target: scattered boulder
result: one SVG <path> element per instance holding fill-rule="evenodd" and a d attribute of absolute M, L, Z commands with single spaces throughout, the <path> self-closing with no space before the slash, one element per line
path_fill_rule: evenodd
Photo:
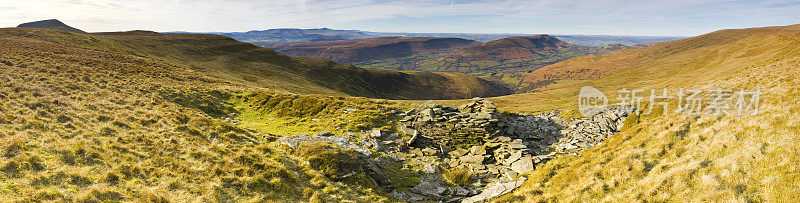
<path fill-rule="evenodd" d="M 486 154 L 486 148 L 483 146 L 472 146 L 470 150 L 471 153 L 477 155 L 482 155 Z"/>
<path fill-rule="evenodd" d="M 429 196 L 440 196 L 448 189 L 444 187 L 443 187 L 436 182 L 434 182 L 422 181 L 422 182 L 416 185 L 415 187 L 411 188 L 411 191 L 418 194 Z"/>
<path fill-rule="evenodd" d="M 484 160 L 484 157 L 480 155 L 468 155 L 467 156 L 463 156 L 459 159 L 463 162 L 468 163 L 482 164 Z"/>
<path fill-rule="evenodd" d="M 319 131 L 321 132 L 316 132 L 314 135 L 318 137 L 323 137 L 332 136 L 333 134 L 327 131 Z"/>
<path fill-rule="evenodd" d="M 511 164 L 511 169 L 515 172 L 522 174 L 527 173 L 533 170 L 534 168 L 533 162 L 531 158 L 532 157 L 526 156 L 520 158 L 516 161 Z"/>
<path fill-rule="evenodd" d="M 485 189 L 479 194 L 475 196 L 470 197 L 463 200 L 462 203 L 467 203 L 482 202 L 487 201 L 493 198 L 510 192 L 522 185 L 522 183 L 527 179 L 523 177 L 517 180 L 509 182 L 503 183 L 498 182 L 489 186 Z"/>

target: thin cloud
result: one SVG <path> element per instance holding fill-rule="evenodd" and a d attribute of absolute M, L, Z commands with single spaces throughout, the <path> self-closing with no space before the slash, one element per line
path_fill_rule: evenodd
<path fill-rule="evenodd" d="M 694 35 L 730 27 L 748 27 L 764 25 L 795 24 L 800 18 L 794 16 L 800 8 L 800 4 L 790 1 L 686 0 L 664 1 L 615 0 L 595 1 L 563 0 L 504 1 L 466 0 L 283 0 L 264 1 L 244 0 L 75 0 L 40 0 L 34 1 L 0 0 L 4 15 L 0 16 L 0 24 L 10 26 L 29 21 L 56 18 L 88 31 L 113 31 L 139 29 L 159 31 L 241 31 L 287 27 L 311 28 L 326 27 L 345 29 L 364 29 L 374 31 L 440 32 L 558 33 L 595 34 L 664 35 Z"/>

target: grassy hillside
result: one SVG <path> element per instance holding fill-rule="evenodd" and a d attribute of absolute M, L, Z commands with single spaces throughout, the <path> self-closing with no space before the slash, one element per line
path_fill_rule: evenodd
<path fill-rule="evenodd" d="M 534 70 L 532 72 L 523 74 L 521 82 L 522 92 L 530 92 L 551 84 L 567 81 L 576 80 L 582 80 L 599 79 L 603 77 L 620 71 L 625 68 L 638 64 L 648 59 L 641 54 L 647 51 L 639 49 L 624 49 L 615 51 L 602 55 L 591 55 L 578 57 Z"/>
<path fill-rule="evenodd" d="M 248 87 L 211 78 L 187 67 L 173 65 L 166 60 L 144 57 L 108 38 L 75 34 L 59 31 L 14 28 L 0 30 L 0 127 L 0 199 L 7 201 L 37 202 L 51 200 L 85 202 L 136 201 L 148 202 L 187 201 L 271 201 L 278 200 L 290 202 L 389 201 L 390 197 L 384 192 L 367 185 L 331 180 L 324 172 L 308 164 L 307 160 L 316 157 L 279 147 L 274 142 L 279 131 L 266 129 L 255 131 L 243 128 L 236 122 L 220 118 L 236 117 L 247 111 L 275 112 L 276 120 L 295 120 L 302 116 L 326 117 L 311 114 L 349 108 L 364 111 L 380 111 L 393 108 L 391 102 L 362 99 L 343 100 L 325 96 L 302 96 L 269 91 L 256 87 Z M 247 101 L 263 101 L 264 95 L 273 95 L 279 99 L 275 106 L 258 105 L 258 109 L 241 104 Z M 365 112 L 362 117 L 355 117 L 365 128 L 384 119 Z M 348 127 L 345 120 L 325 120 L 333 126 Z M 309 154 L 325 154 L 315 150 Z M 296 124 L 287 123 L 286 129 Z"/>
<path fill-rule="evenodd" d="M 795 149 L 800 148 L 798 138 L 800 114 L 798 102 L 800 83 L 797 66 L 800 62 L 800 25 L 718 31 L 701 36 L 663 43 L 647 50 L 596 57 L 596 59 L 578 58 L 563 63 L 579 62 L 591 66 L 613 69 L 617 72 L 597 80 L 576 81 L 556 84 L 544 92 L 500 97 L 493 100 L 502 108 L 515 111 L 532 112 L 553 109 L 562 109 L 574 112 L 578 90 L 586 84 L 602 89 L 615 103 L 616 91 L 623 88 L 668 88 L 673 91 L 682 88 L 712 89 L 716 87 L 753 89 L 760 88 L 764 91 L 760 106 L 761 113 L 757 115 L 719 116 L 690 116 L 669 111 L 663 115 L 655 114 L 629 118 L 622 133 L 611 137 L 604 143 L 584 152 L 579 156 L 568 156 L 549 162 L 528 175 L 529 179 L 521 188 L 500 201 L 577 201 L 591 199 L 599 201 L 686 201 L 695 200 L 718 201 L 754 201 L 785 202 L 800 198 L 800 193 L 793 189 L 798 187 L 798 165 L 800 158 Z M 606 62 L 621 59 L 628 64 L 618 69 L 617 64 Z M 672 103 L 672 111 L 677 104 Z"/>
<path fill-rule="evenodd" d="M 368 70 L 346 64 L 339 64 L 327 59 L 287 56 L 268 49 L 237 41 L 223 36 L 194 34 L 161 34 L 143 31 L 119 33 L 101 33 L 97 35 L 117 42 L 135 54 L 160 59 L 175 64 L 187 65 L 200 72 L 228 81 L 296 93 L 357 96 L 364 97 L 396 99 L 438 99 L 469 98 L 477 96 L 495 96 L 509 94 L 508 90 L 502 86 L 461 74 L 428 73 L 418 72 L 406 73 Z"/>
<path fill-rule="evenodd" d="M 390 101 L 342 96 L 357 95 L 391 98 L 410 98 L 421 95 L 448 98 L 498 90 L 491 83 L 457 73 L 371 71 L 323 59 L 286 56 L 273 51 L 214 35 L 161 34 L 141 31 L 120 33 L 83 34 L 27 28 L 0 29 L 0 133 L 0 199 L 14 201 L 197 201 L 378 202 L 395 201 L 389 189 L 376 187 L 362 176 L 339 179 L 343 173 L 335 166 L 352 167 L 362 164 L 354 152 L 316 143 L 296 150 L 275 143 L 278 136 L 326 130 L 338 134 L 384 126 L 396 126 L 396 112 L 420 101 Z M 573 64 L 585 64 L 605 76 L 599 78 L 578 76 L 542 87 L 540 92 L 491 98 L 502 110 L 514 112 L 565 110 L 564 117 L 577 116 L 575 102 L 579 88 L 588 84 L 605 92 L 615 103 L 618 89 L 693 88 L 762 89 L 763 93 L 759 115 L 693 116 L 658 109 L 656 114 L 629 117 L 622 132 L 577 156 L 565 156 L 536 167 L 522 187 L 498 201 L 753 201 L 789 202 L 799 198 L 798 152 L 800 78 L 796 77 L 800 60 L 800 25 L 720 31 L 701 36 L 659 44 L 649 49 L 613 52 L 604 56 L 576 58 L 548 68 L 568 73 Z M 405 170 L 389 164 L 387 174 L 398 190 L 405 190 L 419 182 Z M 465 101 L 449 100 L 440 103 L 461 104 Z"/>
<path fill-rule="evenodd" d="M 28 37 L 60 44 L 123 54 L 129 54 L 158 60 L 195 71 L 208 76 L 233 83 L 303 94 L 345 95 L 378 98 L 401 99 L 438 99 L 469 98 L 477 96 L 495 96 L 508 94 L 510 91 L 501 86 L 463 74 L 413 72 L 408 73 L 368 70 L 345 64 L 336 63 L 326 59 L 287 56 L 268 49 L 237 41 L 223 36 L 194 34 L 162 34 L 146 31 L 137 31 L 114 33 L 99 33 L 89 35 L 28 29 L 7 30 Z"/>

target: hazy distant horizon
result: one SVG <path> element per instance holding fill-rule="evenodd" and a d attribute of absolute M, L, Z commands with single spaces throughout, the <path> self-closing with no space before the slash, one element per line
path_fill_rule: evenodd
<path fill-rule="evenodd" d="M 326 27 L 332 29 L 398 33 L 465 33 L 488 34 L 519 34 L 538 33 L 560 35 L 682 36 L 694 36 L 722 29 L 788 25 L 800 23 L 800 17 L 794 14 L 800 10 L 800 2 L 775 0 L 765 1 L 714 0 L 658 1 L 649 2 L 620 0 L 590 1 L 570 1 L 540 0 L 534 1 L 432 0 L 369 0 L 365 1 L 347 0 L 340 1 L 318 0 L 278 0 L 269 2 L 245 0 L 216 0 L 202 1 L 168 0 L 153 1 L 145 0 L 126 1 L 112 0 L 50 0 L 28 1 L 0 0 L 0 8 L 4 13 L 0 18 L 0 27 L 13 27 L 21 23 L 49 19 L 58 19 L 72 26 L 91 32 L 100 32 L 138 30 L 150 30 L 160 32 L 241 32 L 282 28 L 295 28 L 306 29 Z"/>
<path fill-rule="evenodd" d="M 536 35 L 543 34 L 555 36 L 557 35 L 584 36 L 619 36 L 642 37 L 693 37 L 691 36 L 669 36 L 647 35 L 626 35 L 618 34 L 620 35 L 608 34 L 582 34 L 560 33 L 490 33 L 468 32 L 385 32 L 368 30 L 348 29 L 341 29 L 325 27 L 299 28 L 287 27 L 283 27 L 279 28 L 272 28 L 251 30 L 241 31 L 223 32 L 213 31 L 201 31 L 197 32 L 185 31 L 161 31 L 161 33 L 244 33 L 254 31 L 278 30 L 283 29 L 299 29 L 303 30 L 320 29 L 342 30 L 351 31 L 356 31 L 378 33 L 386 33 L 409 34 L 469 34 L 492 35 Z"/>

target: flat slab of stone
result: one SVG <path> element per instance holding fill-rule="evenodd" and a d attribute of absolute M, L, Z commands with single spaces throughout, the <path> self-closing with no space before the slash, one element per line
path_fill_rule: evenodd
<path fill-rule="evenodd" d="M 469 155 L 460 157 L 461 162 L 472 163 L 480 164 L 484 161 L 484 157 L 480 155 Z"/>
<path fill-rule="evenodd" d="M 427 196 L 439 196 L 444 193 L 447 188 L 440 186 L 438 183 L 434 182 L 423 181 L 416 186 L 412 188 L 411 187 L 411 191 L 415 193 Z"/>
<path fill-rule="evenodd" d="M 517 152 L 512 153 L 509 158 L 505 160 L 505 164 L 507 165 L 511 165 L 512 164 L 518 160 L 522 157 L 522 153 L 521 151 L 517 151 Z"/>
<path fill-rule="evenodd" d="M 526 178 L 522 177 L 516 181 L 506 182 L 507 183 L 497 182 L 492 184 L 488 186 L 479 194 L 462 200 L 462 203 L 469 203 L 482 202 L 490 200 L 495 197 L 506 194 L 512 191 L 518 187 L 522 185 Z"/>
<path fill-rule="evenodd" d="M 457 149 L 455 150 L 454 150 L 450 152 L 449 152 L 451 156 L 455 157 L 459 157 L 464 155 L 468 153 L 468 151 L 464 149 Z"/>
<path fill-rule="evenodd" d="M 470 152 L 473 154 L 477 155 L 481 155 L 486 154 L 486 150 L 484 146 L 473 146 L 470 148 Z"/>
<path fill-rule="evenodd" d="M 526 157 L 522 157 L 511 165 L 511 169 L 515 172 L 522 174 L 532 171 L 534 169 L 533 160 L 528 156 L 524 156 Z"/>
<path fill-rule="evenodd" d="M 509 147 L 513 149 L 526 149 L 527 147 L 527 146 L 521 143 L 512 143 L 508 144 Z"/>

